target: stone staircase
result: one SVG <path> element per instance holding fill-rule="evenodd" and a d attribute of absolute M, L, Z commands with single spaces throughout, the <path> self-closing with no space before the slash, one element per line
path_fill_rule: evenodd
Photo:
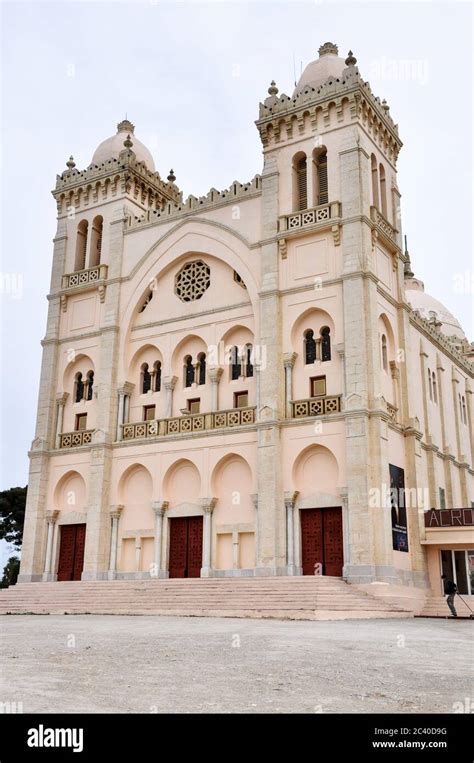
<path fill-rule="evenodd" d="M 346 583 L 339 577 L 273 577 L 140 580 L 21 583 L 0 591 L 0 614 L 115 614 L 271 618 L 315 620 L 412 617 L 412 611 L 385 602 Z"/>
<path fill-rule="evenodd" d="M 423 608 L 417 617 L 437 617 L 441 618 L 452 617 L 450 611 L 446 602 L 446 598 L 442 596 L 429 595 L 426 600 Z M 474 612 L 474 596 L 463 595 L 464 603 L 457 595 L 455 598 L 454 604 L 459 618 L 469 618 L 471 613 L 468 607 L 464 602 L 468 602 L 467 603 Z"/>

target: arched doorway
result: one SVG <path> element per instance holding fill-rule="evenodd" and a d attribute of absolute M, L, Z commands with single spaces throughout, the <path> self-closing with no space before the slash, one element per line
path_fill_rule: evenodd
<path fill-rule="evenodd" d="M 58 485 L 55 492 L 55 504 L 59 511 L 59 548 L 57 574 L 57 581 L 80 581 L 83 572 L 86 531 L 86 522 L 77 521 L 85 517 L 86 487 L 83 477 L 76 471 L 65 475 Z"/>
<path fill-rule="evenodd" d="M 303 575 L 323 575 L 341 577 L 344 563 L 342 506 L 338 504 L 338 464 L 335 456 L 329 449 L 321 445 L 307 447 L 299 456 L 295 463 L 294 472 L 294 480 L 298 491 L 301 567 Z"/>

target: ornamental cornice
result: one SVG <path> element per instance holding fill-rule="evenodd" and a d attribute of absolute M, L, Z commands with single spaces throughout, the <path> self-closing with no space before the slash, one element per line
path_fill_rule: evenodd
<path fill-rule="evenodd" d="M 431 325 L 430 322 L 421 317 L 416 311 L 411 310 L 410 319 L 410 323 L 417 328 L 429 339 L 433 341 L 440 349 L 448 354 L 452 360 L 456 363 L 474 379 L 474 365 L 461 354 L 448 339 Z"/>
<path fill-rule="evenodd" d="M 241 183 L 235 180 L 228 188 L 220 191 L 212 187 L 205 196 L 197 197 L 189 195 L 185 201 L 169 202 L 160 209 L 149 209 L 141 215 L 129 215 L 126 224 L 127 228 L 143 227 L 165 221 L 170 218 L 185 217 L 197 211 L 213 209 L 250 198 L 254 198 L 260 196 L 262 192 L 262 176 L 257 174 L 252 180 L 246 183 Z"/>
<path fill-rule="evenodd" d="M 356 120 L 367 126 L 370 134 L 376 143 L 382 143 L 389 154 L 392 154 L 395 160 L 402 145 L 398 132 L 398 126 L 394 122 L 390 114 L 388 105 L 373 94 L 369 83 L 361 78 L 357 67 L 350 66 L 344 70 L 339 78 L 329 77 L 319 88 L 313 88 L 308 85 L 303 92 L 291 97 L 283 93 L 279 97 L 275 94 L 259 105 L 259 117 L 256 123 L 264 148 L 269 145 L 272 136 L 277 144 L 281 139 L 281 128 L 284 127 L 287 139 L 295 138 L 295 127 L 299 135 L 304 133 L 304 112 L 308 112 L 312 128 L 316 129 L 318 111 L 323 115 L 323 130 L 330 127 L 329 105 L 335 105 L 338 123 L 342 123 L 344 119 L 343 108 L 343 101 L 348 100 L 352 122 Z"/>
<path fill-rule="evenodd" d="M 64 213 L 69 206 L 77 210 L 87 208 L 97 204 L 127 196 L 148 208 L 161 208 L 166 201 L 175 204 L 182 202 L 182 193 L 174 183 L 163 181 L 158 173 L 151 172 L 143 162 L 137 162 L 133 152 L 124 151 L 119 159 L 113 158 L 99 165 L 90 165 L 85 170 L 79 171 L 74 167 L 68 169 L 56 178 L 56 186 L 51 192 L 56 200 L 59 214 Z"/>

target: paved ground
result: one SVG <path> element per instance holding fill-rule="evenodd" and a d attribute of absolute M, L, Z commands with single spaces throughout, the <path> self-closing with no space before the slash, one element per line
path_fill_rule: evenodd
<path fill-rule="evenodd" d="M 473 697 L 473 624 L 469 621 L 419 619 L 304 622 L 203 618 L 107 616 L 3 616 L 0 620 L 1 648 L 0 701 L 23 702 L 23 712 L 307 712 L 453 712 L 453 703 Z"/>

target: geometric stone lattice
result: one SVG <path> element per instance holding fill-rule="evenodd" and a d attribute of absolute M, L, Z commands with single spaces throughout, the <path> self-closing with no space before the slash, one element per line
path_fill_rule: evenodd
<path fill-rule="evenodd" d="M 210 267 L 200 260 L 196 260 L 188 263 L 175 275 L 175 292 L 182 302 L 190 302 L 200 299 L 210 285 Z"/>

